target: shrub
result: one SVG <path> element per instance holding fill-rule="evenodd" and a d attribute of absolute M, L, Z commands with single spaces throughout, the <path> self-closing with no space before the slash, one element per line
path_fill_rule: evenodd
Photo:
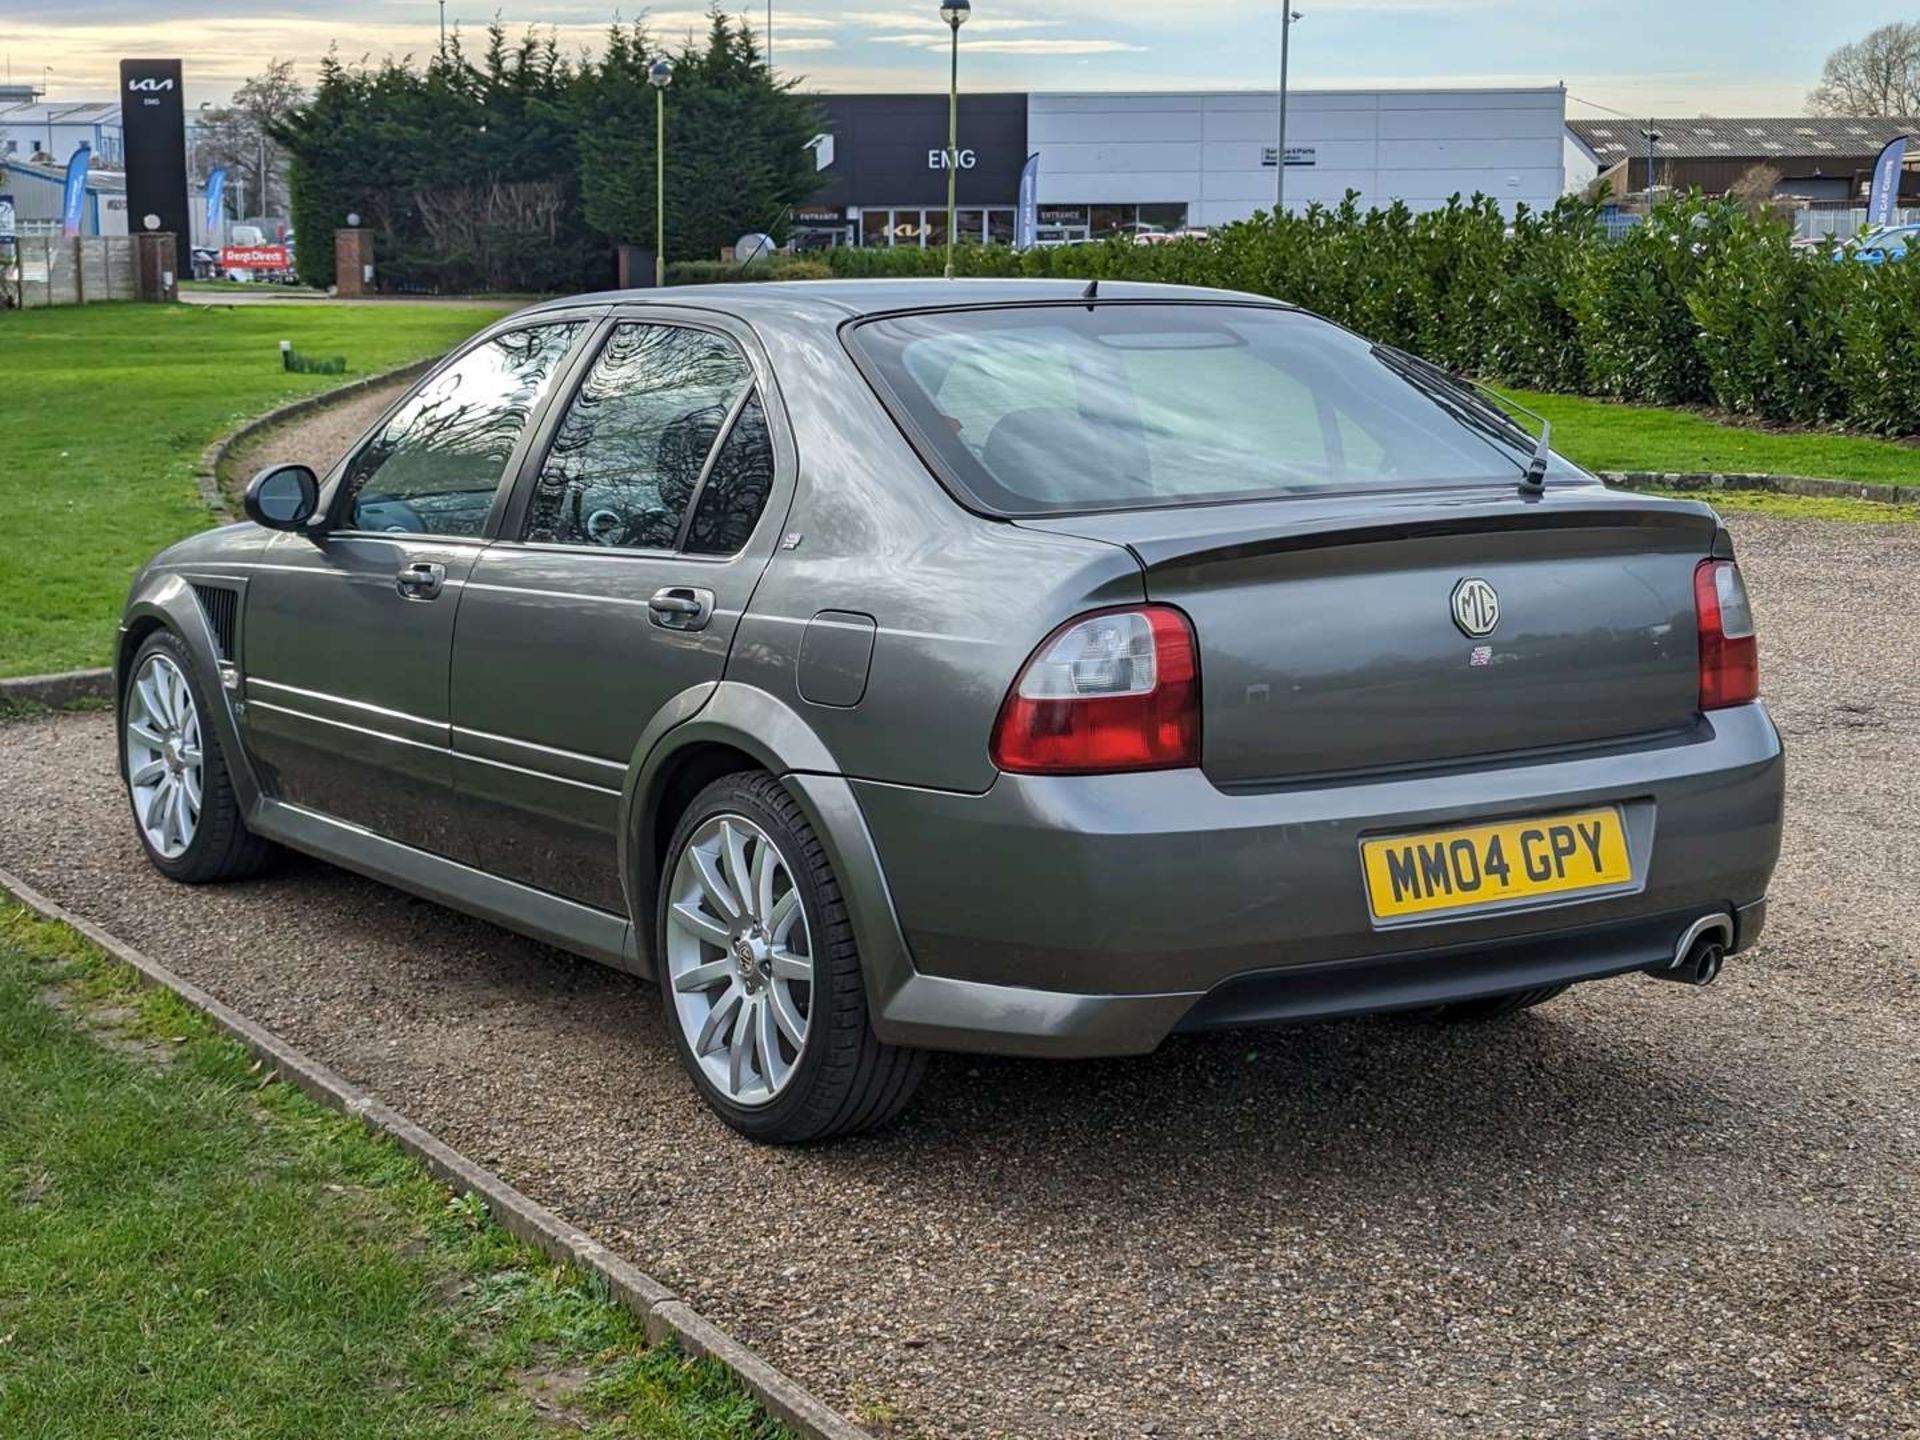
<path fill-rule="evenodd" d="M 1714 402 L 1726 409 L 1775 421 L 1804 424 L 1827 422 L 1843 418 L 1847 404 L 1832 362 L 1841 345 L 1842 316 L 1856 267 L 1835 265 L 1825 253 L 1794 251 L 1788 222 L 1768 214 L 1730 207 L 1722 213 L 1722 225 L 1700 259 L 1686 304 L 1698 328 L 1697 346 Z"/>
<path fill-rule="evenodd" d="M 1920 434 L 1920 260 L 1912 259 L 1876 267 L 1851 264 L 1832 264 L 1847 297 L 1839 305 L 1840 344 L 1831 372 L 1835 390 L 1846 399 L 1845 418 L 1850 425 L 1872 432 L 1898 436 Z"/>
<path fill-rule="evenodd" d="M 1666 405 L 1703 403 L 1711 396 L 1706 367 L 1698 348 L 1697 324 L 1687 303 L 1714 225 L 1709 208 L 1691 199 L 1664 204 L 1612 246 L 1598 247 L 1589 263 L 1581 268 L 1571 299 L 1585 353 L 1588 384 L 1600 393 Z"/>
<path fill-rule="evenodd" d="M 825 262 L 816 259 L 784 256 L 765 262 L 746 265 L 725 261 L 677 262 L 668 264 L 665 282 L 670 286 L 726 283 L 749 283 L 794 280 L 815 280 L 832 278 L 833 272 Z"/>

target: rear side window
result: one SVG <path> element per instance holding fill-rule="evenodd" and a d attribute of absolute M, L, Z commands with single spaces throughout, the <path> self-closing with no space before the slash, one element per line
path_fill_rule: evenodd
<path fill-rule="evenodd" d="M 525 535 L 527 541 L 654 550 L 673 550 L 707 464 L 738 400 L 752 382 L 748 363 L 731 341 L 704 330 L 632 322 L 615 328 L 564 416 L 540 472 L 529 511 Z"/>
<path fill-rule="evenodd" d="M 774 454 L 763 407 L 757 393 L 749 397 L 714 459 L 688 529 L 685 550 L 695 554 L 730 555 L 745 547 L 766 504 L 774 476 Z"/>
<path fill-rule="evenodd" d="M 1383 362 L 1368 343 L 1316 317 L 1275 307 L 1113 302 L 934 312 L 876 319 L 849 329 L 849 343 L 884 401 L 951 489 L 983 510 L 1017 515 L 1177 505 L 1358 488 L 1514 480 L 1524 473 L 1531 445 L 1466 418 Z"/>

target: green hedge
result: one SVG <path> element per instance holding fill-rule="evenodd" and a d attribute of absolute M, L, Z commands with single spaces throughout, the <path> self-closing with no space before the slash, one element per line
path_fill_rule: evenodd
<path fill-rule="evenodd" d="M 1617 241 L 1609 241 L 1592 205 L 1569 199 L 1544 214 L 1523 209 L 1510 224 L 1485 196 L 1418 215 L 1401 205 L 1364 213 L 1351 195 L 1344 204 L 1274 220 L 1266 214 L 1205 237 L 1144 247 L 1129 241 L 1018 252 L 1002 247 L 961 246 L 954 257 L 960 275 L 1136 279 L 1211 286 L 1284 298 L 1378 340 L 1405 347 L 1437 362 L 1526 388 L 1592 394 L 1665 405 L 1704 404 L 1782 424 L 1828 424 L 1893 435 L 1920 434 L 1920 261 L 1876 267 L 1835 262 L 1829 249 L 1797 250 L 1786 220 L 1695 197 L 1675 199 Z M 827 261 L 840 277 L 939 275 L 945 266 L 944 249 L 836 249 Z"/>
<path fill-rule="evenodd" d="M 670 262 L 666 271 L 666 285 L 677 286 L 722 283 L 747 283 L 792 280 L 812 280 L 833 278 L 834 272 L 824 261 L 818 259 L 779 257 L 769 261 L 743 266 L 733 261 Z"/>

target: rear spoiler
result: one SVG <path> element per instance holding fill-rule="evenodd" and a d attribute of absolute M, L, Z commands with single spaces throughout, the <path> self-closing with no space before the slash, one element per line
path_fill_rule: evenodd
<path fill-rule="evenodd" d="M 1180 510 L 1167 509 L 1023 519 L 1018 524 L 1126 545 L 1147 570 L 1231 562 L 1277 554 L 1465 535 L 1521 531 L 1631 530 L 1648 537 L 1670 531 L 1664 548 L 1718 555 L 1722 546 L 1731 547 L 1713 511 L 1706 504 L 1600 489 L 1557 489 L 1551 506 L 1521 498 L 1505 485 L 1450 492 L 1422 491 L 1225 503 Z"/>

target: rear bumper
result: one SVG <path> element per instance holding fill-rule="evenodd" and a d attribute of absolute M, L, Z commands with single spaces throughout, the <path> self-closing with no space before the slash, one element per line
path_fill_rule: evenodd
<path fill-rule="evenodd" d="M 1196 771 L 1105 777 L 1002 777 L 986 795 L 968 796 L 853 781 L 912 964 L 875 998 L 875 1027 L 884 1039 L 939 1048 L 1070 1056 L 1148 1051 L 1175 1030 L 1299 1020 L 1416 1006 L 1646 969 L 1669 960 L 1680 930 L 1706 912 L 1734 916 L 1736 950 L 1754 943 L 1780 841 L 1784 764 L 1779 738 L 1762 705 L 1714 713 L 1696 733 L 1656 745 L 1527 764 L 1244 794 L 1222 793 Z M 1370 918 L 1357 850 L 1366 835 L 1617 803 L 1626 817 L 1638 884 L 1631 892 L 1546 903 L 1485 915 L 1382 928 Z"/>

